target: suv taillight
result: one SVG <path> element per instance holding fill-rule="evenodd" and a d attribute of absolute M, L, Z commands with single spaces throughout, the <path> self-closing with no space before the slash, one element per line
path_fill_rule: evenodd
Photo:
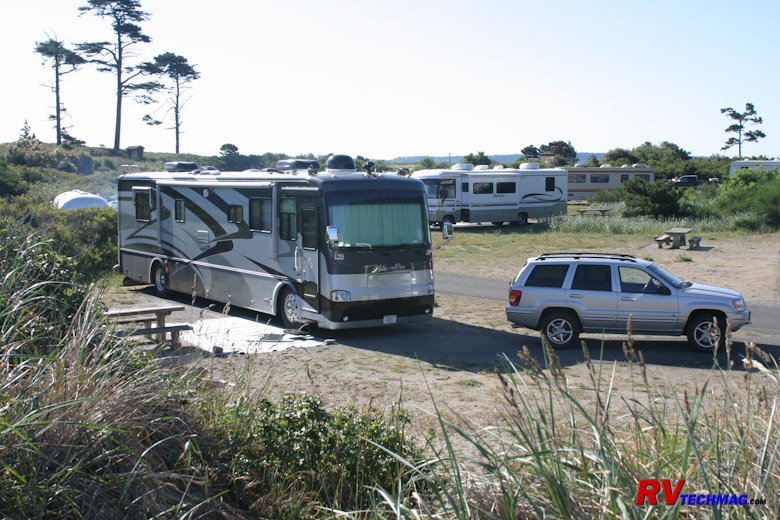
<path fill-rule="evenodd" d="M 522 291 L 518 290 L 510 289 L 509 294 L 509 304 L 512 306 L 517 306 L 522 295 Z"/>

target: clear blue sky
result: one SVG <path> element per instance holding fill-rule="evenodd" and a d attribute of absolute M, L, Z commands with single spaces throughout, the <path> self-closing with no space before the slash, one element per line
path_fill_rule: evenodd
<path fill-rule="evenodd" d="M 604 152 L 617 147 L 632 148 L 646 142 L 672 141 L 695 155 L 736 154 L 736 148 L 720 153 L 730 122 L 719 110 L 727 106 L 743 112 L 746 101 L 754 103 L 768 138 L 743 148 L 746 155 L 780 156 L 780 69 L 778 65 L 780 1 L 686 1 L 459 1 L 395 0 L 269 1 L 141 0 L 142 8 L 152 16 L 141 26 L 154 42 L 136 47 L 139 62 L 169 51 L 185 56 L 203 75 L 194 85 L 184 115 L 182 152 L 210 155 L 230 141 L 243 153 L 344 153 L 382 159 L 398 156 L 463 154 L 480 150 L 490 154 L 517 153 L 524 147 L 563 139 L 582 152 Z M 26 118 L 39 139 L 53 143 L 56 134 L 46 117 L 53 112 L 54 96 L 44 85 L 53 81 L 53 72 L 32 49 L 50 35 L 69 43 L 111 40 L 110 24 L 91 14 L 77 13 L 86 0 L 29 0 L 6 10 L 0 38 L 4 75 L 0 85 L 0 143 L 17 139 Z M 113 146 L 114 112 L 114 77 L 87 67 L 66 77 L 62 92 L 72 134 L 93 146 Z M 174 133 L 169 124 L 152 128 L 140 121 L 148 109 L 127 98 L 121 146 L 141 145 L 154 152 L 174 152 Z"/>

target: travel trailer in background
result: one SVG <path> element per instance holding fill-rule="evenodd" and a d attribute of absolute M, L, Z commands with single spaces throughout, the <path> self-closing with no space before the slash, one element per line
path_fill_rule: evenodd
<path fill-rule="evenodd" d="M 765 170 L 776 169 L 780 173 L 780 161 L 762 160 L 738 160 L 731 163 L 729 171 L 729 176 L 734 176 L 737 171 L 744 169 L 756 170 L 760 167 Z"/>
<path fill-rule="evenodd" d="M 562 169 L 539 169 L 538 163 L 525 163 L 518 169 L 507 169 L 500 167 L 489 169 L 485 166 L 479 166 L 463 163 L 446 170 L 419 170 L 411 176 L 422 181 L 427 191 L 429 220 L 437 225 L 460 222 L 491 222 L 498 225 L 508 222 L 524 226 L 530 218 L 542 218 L 567 214 L 567 171 Z"/>
<path fill-rule="evenodd" d="M 402 176 L 356 172 L 353 158 L 337 154 L 329 159 L 325 171 L 317 174 L 317 161 L 278 161 L 276 171 L 225 172 L 195 169 L 193 164 L 168 163 L 166 172 L 131 173 L 119 176 L 119 269 L 128 279 L 151 284 L 160 297 L 172 290 L 279 316 L 288 329 L 310 322 L 329 329 L 377 326 L 431 319 L 434 303 L 431 244 L 424 186 L 420 181 Z"/>
<path fill-rule="evenodd" d="M 568 200 L 584 200 L 603 190 L 611 190 L 621 187 L 623 183 L 638 178 L 650 182 L 655 181 L 653 169 L 646 164 L 638 163 L 631 166 L 613 167 L 607 164 L 599 167 L 591 167 L 579 162 L 573 167 L 568 167 Z"/>

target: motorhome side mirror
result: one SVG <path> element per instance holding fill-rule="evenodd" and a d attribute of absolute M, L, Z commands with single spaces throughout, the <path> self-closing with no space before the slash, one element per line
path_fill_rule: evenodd
<path fill-rule="evenodd" d="M 331 247 L 334 247 L 339 240 L 339 228 L 336 226 L 327 226 L 326 231 L 327 236 L 327 240 Z"/>
<path fill-rule="evenodd" d="M 453 237 L 454 233 L 454 225 L 450 223 L 444 223 L 442 226 L 442 238 L 446 240 L 450 239 Z"/>

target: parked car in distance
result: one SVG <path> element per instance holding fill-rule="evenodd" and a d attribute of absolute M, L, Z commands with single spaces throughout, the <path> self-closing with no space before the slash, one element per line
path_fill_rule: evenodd
<path fill-rule="evenodd" d="M 698 186 L 704 182 L 700 181 L 696 175 L 684 175 L 679 177 L 674 180 L 674 186 L 678 188 L 682 188 L 693 187 Z"/>
<path fill-rule="evenodd" d="M 515 326 L 541 331 L 543 336 L 553 347 L 562 348 L 576 344 L 580 333 L 626 333 L 630 329 L 633 334 L 677 336 L 686 335 L 691 344 L 706 352 L 724 346 L 727 330 L 736 331 L 750 322 L 750 314 L 740 293 L 728 289 L 682 281 L 651 262 L 628 255 L 583 253 L 551 253 L 529 258 L 510 285 L 509 304 L 506 308 L 507 319 Z"/>

